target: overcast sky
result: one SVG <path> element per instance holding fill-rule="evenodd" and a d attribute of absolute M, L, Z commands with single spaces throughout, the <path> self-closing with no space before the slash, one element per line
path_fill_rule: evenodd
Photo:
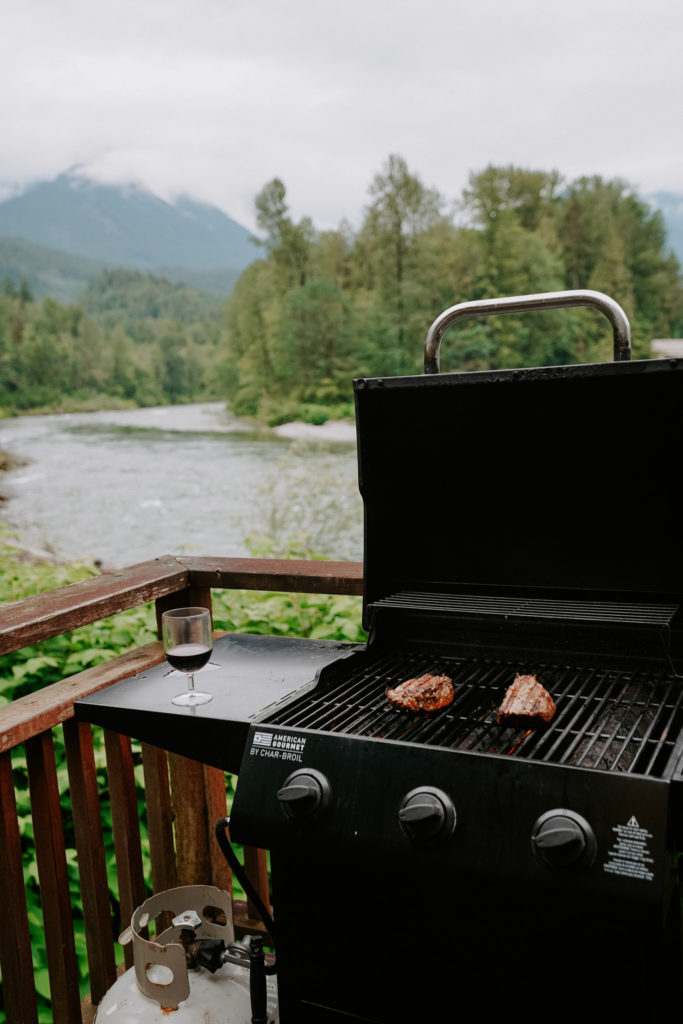
<path fill-rule="evenodd" d="M 368 198 L 368 186 L 391 152 L 405 156 L 412 171 L 450 200 L 457 199 L 471 172 L 493 163 L 559 171 L 567 178 L 593 174 L 625 178 L 643 194 L 661 190 L 683 193 L 683 2 L 674 0 L 348 0 L 54 0 L 18 0 L 3 7 L 0 48 L 0 196 L 30 181 L 51 178 L 74 164 L 84 164 L 92 176 L 107 181 L 137 181 L 168 197 L 182 191 L 215 204 L 253 229 L 253 196 L 273 176 L 283 178 L 293 216 L 310 215 L 318 228 L 336 227 L 344 216 L 357 226 Z"/>

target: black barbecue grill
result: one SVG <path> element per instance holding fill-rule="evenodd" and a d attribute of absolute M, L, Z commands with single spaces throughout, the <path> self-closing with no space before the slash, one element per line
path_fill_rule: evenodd
<path fill-rule="evenodd" d="M 682 955 L 677 851 L 683 848 L 683 541 L 680 470 L 683 435 L 683 365 L 675 360 L 630 361 L 628 323 L 617 303 L 595 292 L 577 292 L 463 304 L 441 315 L 428 334 L 424 376 L 355 380 L 359 481 L 364 503 L 364 617 L 369 643 L 335 659 L 328 650 L 315 677 L 285 688 L 242 720 L 241 731 L 215 720 L 219 707 L 174 724 L 175 749 L 182 749 L 181 723 L 197 741 L 205 724 L 205 759 L 230 769 L 243 753 L 230 827 L 234 840 L 270 849 L 282 1024 L 448 1020 L 474 1000 L 488 1014 L 590 1007 L 608 1011 L 681 995 Z M 610 318 L 616 359 L 611 363 L 439 375 L 438 345 L 449 324 L 467 316 L 580 304 L 594 305 Z M 496 721 L 499 706 L 516 673 L 536 675 L 557 704 L 553 720 L 537 727 Z M 385 689 L 428 671 L 453 678 L 453 704 L 433 714 L 407 713 L 388 704 Z M 80 716 L 111 725 L 98 702 L 112 698 L 95 696 Z M 162 743 L 161 715 L 135 733 Z"/>
<path fill-rule="evenodd" d="M 565 997 L 598 1008 L 630 1007 L 642 995 L 681 993 L 680 895 L 675 864 L 683 827 L 679 793 L 683 760 L 681 645 L 683 574 L 680 473 L 683 367 L 675 361 L 630 362 L 627 327 L 611 301 L 594 293 L 563 293 L 455 307 L 438 319 L 428 338 L 425 376 L 355 381 L 359 475 L 365 510 L 364 621 L 371 635 L 366 649 L 323 668 L 317 681 L 268 710 L 250 730 L 232 814 L 233 836 L 271 849 L 282 1021 L 286 1022 L 447 1020 L 484 991 L 486 1011 L 510 1013 L 512 990 L 547 1012 Z M 439 375 L 438 342 L 446 327 L 460 316 L 588 302 L 607 312 L 614 326 L 615 363 Z M 556 702 L 557 712 L 547 725 L 497 723 L 497 710 L 516 673 L 536 675 Z M 388 704 L 386 689 L 427 672 L 452 678 L 456 695 L 451 705 L 433 714 L 407 713 Z M 373 933 L 358 912 L 360 897 L 372 910 Z"/>

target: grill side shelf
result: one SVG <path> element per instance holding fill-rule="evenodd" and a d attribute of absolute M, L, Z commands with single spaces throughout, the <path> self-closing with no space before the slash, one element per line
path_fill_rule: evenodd
<path fill-rule="evenodd" d="M 338 682 L 347 678 L 357 661 L 362 660 L 366 653 L 366 645 L 361 643 L 353 644 L 337 644 L 340 653 L 339 657 L 333 661 L 317 669 L 313 678 L 303 686 L 279 699 L 263 707 L 256 713 L 249 717 L 255 724 L 273 721 L 284 714 L 293 703 L 299 705 L 309 699 L 316 699 L 313 695 L 324 691 Z"/>
<path fill-rule="evenodd" d="M 386 608 L 514 619 L 542 619 L 629 626 L 643 626 L 658 628 L 669 628 L 679 608 L 678 604 L 639 603 L 516 597 L 405 590 L 387 596 L 372 603 L 369 608 Z"/>

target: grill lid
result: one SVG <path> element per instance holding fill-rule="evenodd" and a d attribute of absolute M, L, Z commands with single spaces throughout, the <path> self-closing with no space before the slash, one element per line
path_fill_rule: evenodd
<path fill-rule="evenodd" d="M 677 605 L 683 582 L 683 547 L 681 477 L 678 467 L 682 447 L 683 365 L 674 360 L 641 361 L 518 370 L 363 380 L 355 381 L 360 489 L 365 503 L 365 623 L 371 626 L 369 605 L 398 593 L 426 589 L 431 593 L 497 590 L 510 598 L 519 593 L 579 602 Z M 666 618 L 671 613 L 663 608 L 655 617 Z"/>

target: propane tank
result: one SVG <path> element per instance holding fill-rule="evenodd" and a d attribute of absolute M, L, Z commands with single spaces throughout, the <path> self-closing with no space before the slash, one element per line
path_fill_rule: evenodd
<path fill-rule="evenodd" d="M 248 943 L 235 943 L 231 899 L 227 893 L 213 886 L 195 885 L 179 887 L 150 897 L 133 913 L 130 925 L 118 939 L 121 944 L 133 943 L 134 966 L 124 973 L 108 991 L 98 1006 L 95 1024 L 190 1024 L 213 1021 L 223 1024 L 251 1024 L 253 1019 L 250 986 L 253 964 L 258 961 Z M 265 1024 L 279 1024 L 276 981 L 273 976 L 264 977 L 266 1016 L 260 1010 L 257 1019 Z M 171 914 L 172 924 L 150 941 L 142 935 L 143 930 L 163 912 Z"/>

